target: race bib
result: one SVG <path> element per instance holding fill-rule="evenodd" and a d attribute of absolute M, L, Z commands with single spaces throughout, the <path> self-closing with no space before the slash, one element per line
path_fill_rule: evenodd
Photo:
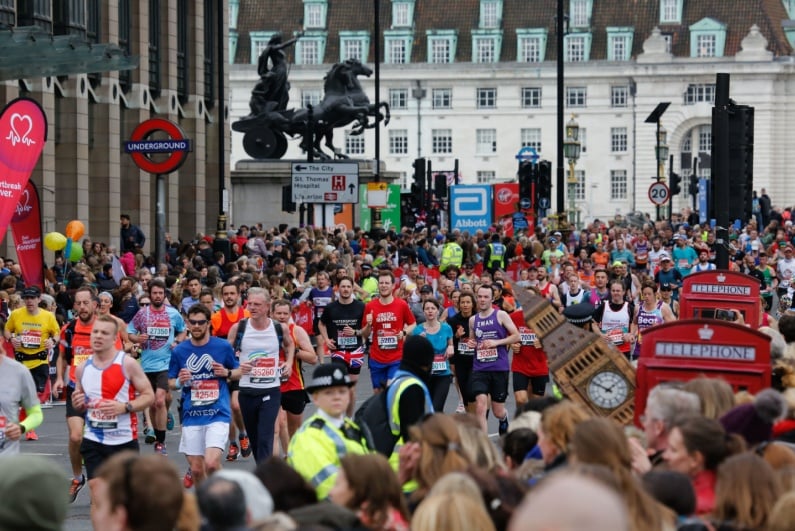
<path fill-rule="evenodd" d="M 689 267 L 689 263 L 687 259 L 682 259 L 678 260 L 678 267 L 681 268 L 687 268 Z"/>
<path fill-rule="evenodd" d="M 170 335 L 170 327 L 162 327 L 150 326 L 146 328 L 146 333 L 150 339 L 159 340 L 166 340 Z"/>
<path fill-rule="evenodd" d="M 211 380 L 194 380 L 191 387 L 191 404 L 194 406 L 206 406 L 214 403 L 220 398 L 220 385 L 217 379 Z"/>
<path fill-rule="evenodd" d="M 535 333 L 523 332 L 520 335 L 520 341 L 522 346 L 534 346 L 535 341 L 537 337 Z"/>
<path fill-rule="evenodd" d="M 109 414 L 104 413 L 95 407 L 89 407 L 87 414 L 87 422 L 90 427 L 96 429 L 116 429 L 118 426 L 118 422 L 117 415 Z"/>
<path fill-rule="evenodd" d="M 91 357 L 92 353 L 90 349 L 86 349 L 83 347 L 75 347 L 74 350 L 73 362 L 75 367 L 79 366 L 85 362 Z"/>
<path fill-rule="evenodd" d="M 608 330 L 606 334 L 610 342 L 616 345 L 620 345 L 624 343 L 623 335 L 624 331 L 619 328 Z"/>
<path fill-rule="evenodd" d="M 498 358 L 498 352 L 496 348 L 484 349 L 486 348 L 478 348 L 476 358 L 478 362 L 485 363 L 495 362 Z"/>
<path fill-rule="evenodd" d="M 442 353 L 442 355 L 435 355 L 432 365 L 432 374 L 437 374 L 447 372 L 447 362 L 445 357 Z"/>
<path fill-rule="evenodd" d="M 22 348 L 27 348 L 31 349 L 34 348 L 39 349 L 42 345 L 42 336 L 41 331 L 37 330 L 26 330 L 20 335 L 20 339 Z"/>
<path fill-rule="evenodd" d="M 275 358 L 271 357 L 260 357 L 252 360 L 252 369 L 250 375 L 251 383 L 272 383 L 279 375 L 279 373 Z"/>
<path fill-rule="evenodd" d="M 473 348 L 469 346 L 466 340 L 461 340 L 458 345 L 458 351 L 460 355 L 472 356 L 475 353 Z"/>
<path fill-rule="evenodd" d="M 786 279 L 788 280 L 781 280 L 779 286 L 784 289 L 789 288 L 790 284 L 790 280 Z"/>
<path fill-rule="evenodd" d="M 7 420 L 5 416 L 1 415 L 0 416 L 0 443 L 1 443 L 6 440 L 5 430 L 7 426 Z"/>
<path fill-rule="evenodd" d="M 378 337 L 378 347 L 382 350 L 394 350 L 398 348 L 398 339 L 396 335 L 382 336 L 384 335 Z"/>
<path fill-rule="evenodd" d="M 337 341 L 337 346 L 341 348 L 346 347 L 352 347 L 357 345 L 357 336 L 338 336 Z"/>

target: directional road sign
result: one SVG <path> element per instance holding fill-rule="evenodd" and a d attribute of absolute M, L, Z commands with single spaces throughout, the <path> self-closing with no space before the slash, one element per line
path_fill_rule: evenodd
<path fill-rule="evenodd" d="M 359 195 L 359 164 L 354 162 L 293 162 L 292 167 L 292 197 L 294 202 L 329 204 L 357 203 Z"/>
<path fill-rule="evenodd" d="M 670 195 L 669 188 L 665 183 L 661 182 L 652 183 L 649 189 L 648 194 L 650 201 L 655 205 L 659 206 L 664 204 L 668 202 Z"/>

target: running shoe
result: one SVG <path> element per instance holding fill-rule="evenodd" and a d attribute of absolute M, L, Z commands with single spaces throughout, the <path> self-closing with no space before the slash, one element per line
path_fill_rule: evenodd
<path fill-rule="evenodd" d="M 175 423 L 175 418 L 172 412 L 168 410 L 167 419 L 167 430 L 170 431 L 174 429 Z"/>
<path fill-rule="evenodd" d="M 507 415 L 506 414 L 505 418 L 499 420 L 499 427 L 498 429 L 499 435 L 503 435 L 507 433 L 509 428 L 509 424 Z"/>
<path fill-rule="evenodd" d="M 152 444 L 156 441 L 156 437 L 155 433 L 153 429 L 149 427 L 147 427 L 144 431 L 144 437 L 145 435 L 144 442 L 147 444 Z"/>
<path fill-rule="evenodd" d="M 154 446 L 154 450 L 155 452 L 164 456 L 168 456 L 167 447 L 166 449 L 166 444 L 161 442 L 156 442 Z"/>
<path fill-rule="evenodd" d="M 230 442 L 229 447 L 228 456 L 227 454 L 226 460 L 230 462 L 237 460 L 240 450 L 236 442 Z"/>
<path fill-rule="evenodd" d="M 37 441 L 40 439 L 39 438 L 35 431 L 31 430 L 32 431 L 27 431 L 25 435 L 25 439 L 29 441 Z"/>
<path fill-rule="evenodd" d="M 193 485 L 194 483 L 192 475 L 192 471 L 189 467 L 183 478 L 183 485 L 185 489 L 190 489 Z"/>
<path fill-rule="evenodd" d="M 242 437 L 239 437 L 239 441 L 241 453 L 241 458 L 247 458 L 252 454 L 252 450 L 250 445 L 250 441 L 247 435 Z"/>
<path fill-rule="evenodd" d="M 71 484 L 69 488 L 69 502 L 72 503 L 74 502 L 81 489 L 86 485 L 86 479 L 85 475 L 81 475 L 81 480 L 72 478 Z"/>

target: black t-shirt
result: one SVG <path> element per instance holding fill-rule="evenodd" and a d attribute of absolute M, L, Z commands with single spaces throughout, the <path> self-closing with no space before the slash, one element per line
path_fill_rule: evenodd
<path fill-rule="evenodd" d="M 462 338 L 466 341 L 469 336 L 469 321 L 470 317 L 463 317 L 459 311 L 458 313 L 448 318 L 447 322 L 452 329 L 453 335 L 454 357 L 458 357 L 459 353 L 459 339 L 457 336 L 457 331 L 459 326 L 463 327 L 464 334 Z"/>
<path fill-rule="evenodd" d="M 357 336 L 350 338 L 346 338 L 342 345 L 338 339 L 338 331 L 343 329 L 346 325 L 357 331 L 361 326 L 365 308 L 365 304 L 361 301 L 355 300 L 348 304 L 343 304 L 338 301 L 334 301 L 327 305 L 324 310 L 320 320 L 327 327 L 327 334 L 329 338 L 335 341 L 339 350 L 346 351 L 353 351 L 362 346 L 362 338 Z M 351 343 L 344 343 L 348 341 Z"/>

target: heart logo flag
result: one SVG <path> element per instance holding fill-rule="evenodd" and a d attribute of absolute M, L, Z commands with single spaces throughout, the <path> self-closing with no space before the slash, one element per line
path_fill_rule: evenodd
<path fill-rule="evenodd" d="M 9 102 L 0 115 L 0 235 L 5 235 L 11 219 L 17 212 L 31 174 L 39 159 L 47 137 L 47 121 L 45 113 L 39 103 L 29 98 L 19 98 Z M 31 203 L 23 201 L 23 209 Z M 29 192 L 28 199 L 32 199 Z"/>
<path fill-rule="evenodd" d="M 11 228 L 22 276 L 26 286 L 38 286 L 40 290 L 44 288 L 44 270 L 42 228 L 40 203 L 38 191 L 33 181 L 28 180 L 17 204 L 11 222 Z"/>

